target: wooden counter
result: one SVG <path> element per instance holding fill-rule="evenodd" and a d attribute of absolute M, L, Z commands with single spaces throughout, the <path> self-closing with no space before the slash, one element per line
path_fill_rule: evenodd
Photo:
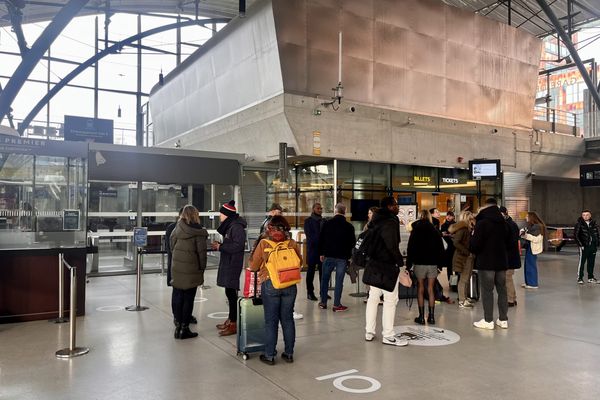
<path fill-rule="evenodd" d="M 65 256 L 65 260 L 72 266 L 77 267 L 77 316 L 85 315 L 86 263 L 86 248 L 64 248 L 57 249 L 0 250 L 0 323 L 19 322 L 50 319 L 58 317 L 58 255 L 60 250 Z M 70 271 L 65 266 L 64 273 L 65 281 L 64 296 L 65 318 L 69 315 L 70 281 Z"/>

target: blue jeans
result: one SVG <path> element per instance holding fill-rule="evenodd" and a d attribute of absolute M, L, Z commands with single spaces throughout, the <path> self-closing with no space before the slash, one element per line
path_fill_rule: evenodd
<path fill-rule="evenodd" d="M 538 280 L 537 259 L 537 255 L 532 254 L 530 246 L 526 246 L 526 250 L 524 268 L 525 284 L 529 286 L 538 286 Z"/>
<path fill-rule="evenodd" d="M 265 356 L 270 359 L 275 358 L 278 333 L 278 328 L 280 321 L 282 328 L 286 355 L 293 355 L 295 340 L 295 323 L 293 317 L 294 305 L 297 293 L 297 286 L 295 285 L 282 289 L 275 289 L 272 284 L 271 280 L 266 280 L 261 286 L 264 311 L 265 325 Z"/>
<path fill-rule="evenodd" d="M 322 274 L 320 295 L 321 297 L 321 303 L 327 305 L 327 295 L 330 277 L 334 269 L 336 272 L 334 295 L 334 306 L 341 306 L 341 298 L 346 270 L 347 264 L 346 260 L 335 258 L 325 258 L 322 267 Z"/>

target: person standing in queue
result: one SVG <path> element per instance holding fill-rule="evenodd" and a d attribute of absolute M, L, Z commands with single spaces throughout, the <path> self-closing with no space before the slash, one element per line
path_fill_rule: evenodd
<path fill-rule="evenodd" d="M 260 230 L 260 234 L 263 234 L 269 222 L 274 216 L 278 215 L 282 215 L 283 211 L 283 210 L 282 206 L 278 203 L 273 203 L 269 209 L 268 212 L 267 216 L 263 222 L 262 222 Z"/>
<path fill-rule="evenodd" d="M 322 266 L 319 255 L 318 247 L 319 239 L 324 220 L 322 216 L 323 207 L 318 202 L 313 205 L 311 215 L 304 222 L 304 232 L 306 236 L 307 248 L 307 263 L 308 269 L 306 277 L 307 298 L 312 301 L 316 301 L 319 299 L 315 296 L 314 287 L 314 277 L 317 270 L 319 271 L 319 282 L 321 282 L 322 270 Z"/>
<path fill-rule="evenodd" d="M 323 270 L 321 282 L 321 301 L 318 306 L 322 309 L 327 309 L 327 294 L 330 276 L 335 269 L 336 272 L 333 312 L 340 312 L 347 311 L 348 307 L 341 304 L 341 299 L 348 260 L 351 258 L 352 250 L 355 244 L 356 239 L 353 226 L 345 218 L 346 206 L 342 203 L 335 204 L 335 214 L 333 218 L 325 222 L 321 233 L 318 246 Z"/>
<path fill-rule="evenodd" d="M 497 326 L 504 329 L 508 329 L 508 306 L 506 286 L 506 271 L 508 267 L 508 251 L 511 242 L 510 229 L 499 210 L 496 199 L 490 198 L 485 201 L 485 206 L 481 208 L 476 218 L 476 222 L 470 242 L 470 250 L 475 256 L 475 266 L 478 271 L 481 284 L 481 295 L 484 313 L 484 318 L 473 323 L 475 328 L 494 330 L 493 312 L 494 288 L 496 288 L 499 317 L 496 321 Z"/>
<path fill-rule="evenodd" d="M 508 268 L 506 272 L 506 283 L 507 291 L 508 307 L 513 307 L 517 305 L 516 295 L 516 291 L 513 278 L 515 269 L 521 268 L 521 259 L 519 249 L 519 229 L 517 225 L 509 215 L 505 206 L 500 207 L 500 211 L 505 219 L 510 229 L 511 237 L 511 245 L 508 251 Z"/>
<path fill-rule="evenodd" d="M 190 331 L 189 326 L 191 319 L 197 287 L 204 283 L 204 273 L 207 263 L 207 246 L 208 232 L 200 223 L 198 210 L 193 205 L 187 205 L 183 209 L 175 228 L 170 235 L 170 248 L 172 252 L 172 277 L 171 284 L 173 288 L 172 295 L 172 307 L 176 329 L 174 335 L 175 339 L 184 339 L 196 337 L 198 333 Z"/>
<path fill-rule="evenodd" d="M 525 228 L 521 229 L 520 234 L 525 243 L 524 246 L 526 251 L 525 255 L 524 272 L 525 283 L 521 286 L 526 289 L 537 289 L 539 286 L 538 280 L 537 255 L 543 253 L 544 239 L 546 235 L 546 228 L 544 223 L 538 215 L 534 212 L 528 212 L 526 218 L 527 224 Z"/>
<path fill-rule="evenodd" d="M 222 243 L 216 242 L 212 242 L 212 249 L 220 252 L 220 259 L 217 277 L 217 285 L 225 288 L 225 293 L 228 301 L 229 311 L 229 318 L 222 324 L 218 324 L 219 336 L 229 336 L 237 333 L 237 306 L 238 292 L 240 285 L 240 275 L 242 270 L 244 259 L 244 252 L 246 245 L 246 231 L 247 223 L 237 212 L 235 205 L 235 201 L 231 200 L 220 208 L 220 224 L 216 231 L 223 237 Z"/>
<path fill-rule="evenodd" d="M 293 362 L 295 339 L 294 305 L 297 293 L 297 284 L 280 289 L 274 287 L 266 264 L 270 254 L 268 250 L 272 248 L 272 243 L 279 243 L 288 241 L 287 248 L 294 250 L 300 261 L 298 268 L 302 263 L 302 257 L 297 243 L 290 238 L 290 225 L 283 216 L 275 215 L 269 222 L 264 233 L 266 239 L 259 242 L 249 261 L 249 267 L 251 271 L 258 271 L 258 275 L 261 286 L 261 296 L 263 301 L 265 324 L 265 354 L 260 356 L 260 360 L 269 365 L 275 365 L 276 349 L 279 323 L 281 323 L 285 348 L 281 356 L 283 360 L 289 363 Z"/>

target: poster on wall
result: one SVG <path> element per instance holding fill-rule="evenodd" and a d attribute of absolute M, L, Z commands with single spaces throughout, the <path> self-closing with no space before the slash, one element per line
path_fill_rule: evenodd
<path fill-rule="evenodd" d="M 407 246 L 409 237 L 409 233 L 406 227 L 417 219 L 417 205 L 399 205 L 399 210 L 398 217 L 400 225 L 400 233 L 401 237 L 400 248 L 400 252 L 405 258 L 407 254 Z"/>

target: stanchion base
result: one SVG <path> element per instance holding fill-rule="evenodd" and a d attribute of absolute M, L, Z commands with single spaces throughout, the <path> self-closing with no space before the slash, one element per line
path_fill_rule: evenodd
<path fill-rule="evenodd" d="M 72 351 L 68 348 L 62 349 L 57 351 L 55 354 L 57 358 L 72 358 L 80 356 L 88 353 L 89 352 L 89 348 L 85 347 L 75 347 Z"/>
<path fill-rule="evenodd" d="M 56 324 L 69 322 L 69 318 L 64 317 L 62 318 L 50 319 L 49 322 L 56 323 Z"/>
<path fill-rule="evenodd" d="M 125 308 L 128 311 L 143 311 L 148 309 L 150 307 L 140 306 L 132 305 Z"/>
<path fill-rule="evenodd" d="M 349 294 L 349 296 L 354 297 L 367 297 L 368 295 L 368 293 L 364 292 L 355 292 L 357 293 L 353 293 Z"/>

